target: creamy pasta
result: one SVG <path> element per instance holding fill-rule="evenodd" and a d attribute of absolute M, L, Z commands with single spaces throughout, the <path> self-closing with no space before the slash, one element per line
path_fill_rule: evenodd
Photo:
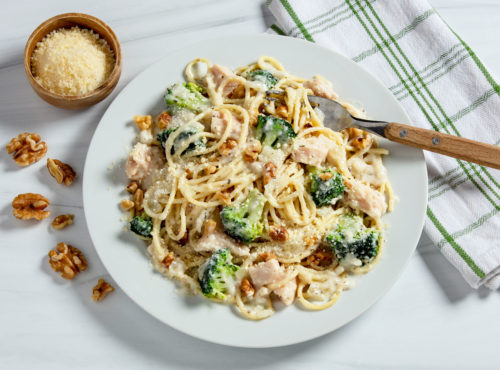
<path fill-rule="evenodd" d="M 392 191 L 381 159 L 388 151 L 379 147 L 372 134 L 353 128 L 336 133 L 323 125 L 323 113 L 308 102 L 308 95 L 318 95 L 341 102 L 328 81 L 318 75 L 309 80 L 291 75 L 273 57 L 261 56 L 256 62 L 233 70 L 200 58 L 190 61 L 184 70 L 187 82 L 171 85 L 165 96 L 167 108 L 156 117 L 140 116 L 134 118 L 141 131 L 126 163 L 127 176 L 138 186 L 133 185 L 135 207 L 131 214 L 130 228 L 148 242 L 148 250 L 154 267 L 162 274 L 177 281 L 191 293 L 236 306 L 244 317 L 257 320 L 269 317 L 279 305 L 289 305 L 296 302 L 311 310 L 326 309 L 336 302 L 341 292 L 351 286 L 349 275 L 367 272 L 378 259 L 383 241 L 383 224 L 380 218 L 392 208 Z M 363 116 L 365 112 L 343 103 L 353 115 Z M 283 92 L 282 97 L 269 97 L 269 90 Z"/>

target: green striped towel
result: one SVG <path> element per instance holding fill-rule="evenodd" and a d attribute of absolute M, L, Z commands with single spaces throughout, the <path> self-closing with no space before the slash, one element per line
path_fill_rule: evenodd
<path fill-rule="evenodd" d="M 473 51 L 441 18 L 426 0 L 271 0 L 266 3 L 278 22 L 270 28 L 276 33 L 305 39 L 336 51 L 350 58 L 375 75 L 394 95 L 404 107 L 415 125 L 498 145 L 500 141 L 500 88 Z M 429 180 L 429 198 L 425 231 L 448 260 L 459 270 L 470 285 L 475 288 L 484 285 L 492 289 L 500 288 L 500 171 L 474 164 L 426 152 Z"/>

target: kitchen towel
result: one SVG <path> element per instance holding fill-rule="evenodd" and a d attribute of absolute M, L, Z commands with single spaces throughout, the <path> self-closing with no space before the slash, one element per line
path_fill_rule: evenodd
<path fill-rule="evenodd" d="M 348 57 L 376 76 L 393 94 L 404 107 L 411 119 L 413 125 L 496 145 L 500 145 L 500 87 L 473 51 L 445 22 L 426 0 L 271 0 L 266 4 L 276 19 L 269 32 L 305 39 L 331 49 Z M 484 285 L 492 289 L 500 288 L 500 171 L 425 151 L 429 180 L 429 193 L 425 231 L 447 259 L 459 270 L 470 285 L 475 288 Z"/>

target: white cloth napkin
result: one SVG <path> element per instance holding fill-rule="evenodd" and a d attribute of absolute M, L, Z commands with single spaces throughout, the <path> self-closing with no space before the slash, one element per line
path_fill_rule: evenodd
<path fill-rule="evenodd" d="M 372 73 L 389 89 L 405 108 L 414 125 L 497 145 L 500 141 L 500 88 L 473 51 L 443 20 L 426 0 L 271 0 L 266 3 L 278 22 L 269 30 L 279 34 L 306 39 L 336 51 L 350 58 Z M 475 288 L 484 285 L 492 289 L 500 288 L 500 171 L 443 156 L 425 152 L 429 178 L 429 198 L 425 231 L 448 260 L 459 270 L 470 285 Z"/>

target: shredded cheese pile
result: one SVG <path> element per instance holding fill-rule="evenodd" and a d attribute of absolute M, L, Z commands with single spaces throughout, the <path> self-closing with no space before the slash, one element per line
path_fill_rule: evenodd
<path fill-rule="evenodd" d="M 47 90 L 61 95 L 70 96 L 84 95 L 94 90 L 104 83 L 112 71 L 114 64 L 114 55 L 107 42 L 91 30 L 74 27 L 70 29 L 60 29 L 53 31 L 38 42 L 31 59 L 32 72 L 36 81 Z"/>

